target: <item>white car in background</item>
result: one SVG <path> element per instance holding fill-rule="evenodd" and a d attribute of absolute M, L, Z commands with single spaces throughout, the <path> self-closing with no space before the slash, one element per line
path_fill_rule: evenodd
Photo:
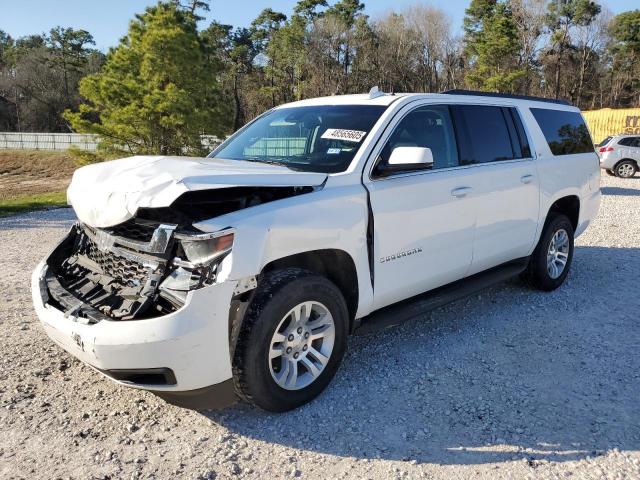
<path fill-rule="evenodd" d="M 632 178 L 640 168 L 640 135 L 635 135 L 621 134 L 605 138 L 597 147 L 597 151 L 600 158 L 600 165 L 609 175 L 616 176 L 623 178 Z"/>
<path fill-rule="evenodd" d="M 369 95 L 349 95 L 306 100 L 277 107 L 261 115 L 224 142 L 206 158 L 135 157 L 83 167 L 75 172 L 67 196 L 79 219 L 69 233 L 32 274 L 34 306 L 47 334 L 66 350 L 120 384 L 152 391 L 173 403 L 194 408 L 221 406 L 238 397 L 270 411 L 286 411 L 310 401 L 328 385 L 340 365 L 349 333 L 378 319 L 418 314 L 519 274 L 533 287 L 550 292 L 565 282 L 572 261 L 574 242 L 596 215 L 600 202 L 598 158 L 580 110 L 565 103 L 537 98 L 458 91 L 441 94 L 384 94 L 373 89 Z"/>

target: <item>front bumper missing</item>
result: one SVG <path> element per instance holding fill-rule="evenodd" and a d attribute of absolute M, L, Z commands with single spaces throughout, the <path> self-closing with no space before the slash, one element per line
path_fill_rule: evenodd
<path fill-rule="evenodd" d="M 85 318 L 74 315 L 73 311 L 66 313 L 48 303 L 47 273 L 48 267 L 43 261 L 35 270 L 32 277 L 32 293 L 35 310 L 48 336 L 68 352 L 120 384 L 161 393 L 166 392 L 193 391 L 223 383 L 232 377 L 229 347 L 228 319 L 232 296 L 238 282 L 228 281 L 190 292 L 184 306 L 175 312 L 159 317 L 127 321 L 121 321 L 104 318 L 91 324 Z M 107 372 L 116 370 L 146 370 L 151 369 L 169 369 L 175 376 L 175 384 L 139 383 L 117 378 Z"/>

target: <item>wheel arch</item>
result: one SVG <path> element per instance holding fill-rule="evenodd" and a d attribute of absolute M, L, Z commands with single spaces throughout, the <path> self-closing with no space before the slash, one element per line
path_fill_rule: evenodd
<path fill-rule="evenodd" d="M 576 195 L 567 195 L 556 200 L 550 205 L 545 220 L 545 224 L 549 219 L 551 213 L 558 213 L 566 215 L 569 219 L 575 232 L 578 228 L 580 211 L 580 198 Z"/>
<path fill-rule="evenodd" d="M 322 249 L 298 253 L 276 259 L 265 265 L 261 273 L 265 273 L 274 270 L 294 267 L 309 270 L 325 277 L 334 283 L 341 291 L 346 301 L 349 314 L 350 330 L 351 331 L 358 308 L 359 298 L 358 275 L 355 263 L 350 254 L 343 250 L 337 249 Z"/>
<path fill-rule="evenodd" d="M 617 162 L 615 164 L 612 169 L 613 170 L 615 170 L 622 162 L 629 161 L 635 164 L 636 165 L 636 169 L 640 169 L 640 163 L 635 159 L 626 157 L 621 159 Z"/>

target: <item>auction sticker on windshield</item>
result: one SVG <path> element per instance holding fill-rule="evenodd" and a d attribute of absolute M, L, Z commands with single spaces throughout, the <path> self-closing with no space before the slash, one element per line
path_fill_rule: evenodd
<path fill-rule="evenodd" d="M 360 142 L 367 132 L 362 131 L 339 129 L 327 129 L 320 138 L 326 139 L 339 140 L 354 142 Z"/>

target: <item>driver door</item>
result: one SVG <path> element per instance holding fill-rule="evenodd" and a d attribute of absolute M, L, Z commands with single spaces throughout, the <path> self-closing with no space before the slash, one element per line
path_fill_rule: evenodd
<path fill-rule="evenodd" d="M 458 154 L 450 109 L 445 105 L 423 105 L 406 111 L 384 143 L 369 174 L 365 172 L 364 183 L 369 192 L 374 221 L 374 308 L 380 308 L 465 277 L 471 265 L 476 214 L 473 190 L 474 185 L 472 169 L 458 167 Z M 431 149 L 434 163 L 422 169 L 409 166 L 404 172 L 395 165 L 391 171 L 385 165 L 392 151 L 399 146 L 414 146 Z"/>

